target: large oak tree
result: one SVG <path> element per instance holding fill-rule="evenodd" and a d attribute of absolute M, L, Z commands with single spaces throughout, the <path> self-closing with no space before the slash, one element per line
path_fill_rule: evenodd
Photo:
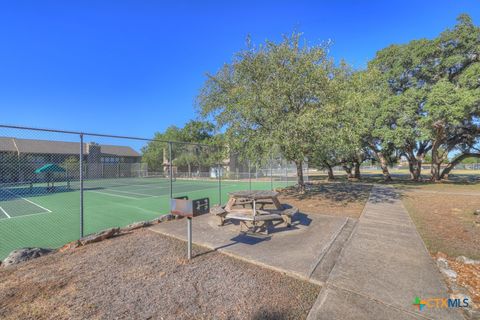
<path fill-rule="evenodd" d="M 330 92 L 329 83 L 333 74 L 333 65 L 327 54 L 326 45 L 307 46 L 303 41 L 300 34 L 295 33 L 290 36 L 285 36 L 280 43 L 269 41 L 259 46 L 254 46 L 249 40 L 246 49 L 236 54 L 232 63 L 226 64 L 214 75 L 210 74 L 198 98 L 199 109 L 203 116 L 213 116 L 219 127 L 226 127 L 226 131 L 232 145 L 239 145 L 248 150 L 251 159 L 262 158 L 268 153 L 278 149 L 286 160 L 294 162 L 297 168 L 298 185 L 300 189 L 304 190 L 303 170 L 302 166 L 305 159 L 310 156 L 317 136 L 314 132 L 320 126 L 327 113 Z"/>

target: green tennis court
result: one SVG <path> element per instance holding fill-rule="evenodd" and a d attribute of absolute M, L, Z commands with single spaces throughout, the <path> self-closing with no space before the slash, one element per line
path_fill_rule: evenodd
<path fill-rule="evenodd" d="M 55 248 L 80 237 L 80 199 L 79 182 L 57 184 L 53 189 L 47 189 L 44 184 L 27 184 L 14 186 L 0 187 L 0 260 L 13 250 L 22 247 L 46 247 Z M 88 234 L 112 227 L 121 227 L 137 221 L 149 220 L 169 212 L 170 182 L 165 178 L 121 178 L 119 179 L 108 179 L 88 180 L 84 181 L 84 233 Z M 219 190 L 218 181 L 214 179 L 204 178 L 200 179 L 178 179 L 173 182 L 173 196 L 187 196 L 191 199 L 209 197 L 211 204 L 219 203 Z M 287 185 L 287 181 L 238 181 L 228 180 L 221 183 L 221 203 L 227 202 L 228 192 L 240 190 L 259 189 L 268 190 L 272 187 L 283 187 Z"/>

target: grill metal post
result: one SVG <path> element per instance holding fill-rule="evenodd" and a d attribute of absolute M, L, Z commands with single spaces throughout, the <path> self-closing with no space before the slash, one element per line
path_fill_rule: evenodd
<path fill-rule="evenodd" d="M 83 238 L 84 236 L 84 188 L 83 184 L 84 180 L 83 175 L 83 135 L 81 132 L 80 137 L 80 146 L 79 161 L 80 165 L 79 169 L 80 189 L 80 237 Z"/>
<path fill-rule="evenodd" d="M 193 259 L 192 258 L 192 219 L 191 217 L 187 217 L 187 243 L 188 241 L 187 248 L 187 255 L 189 260 Z"/>

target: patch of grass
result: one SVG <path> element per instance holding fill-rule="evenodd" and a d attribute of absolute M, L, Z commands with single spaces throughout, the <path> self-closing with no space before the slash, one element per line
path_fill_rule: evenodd
<path fill-rule="evenodd" d="M 453 257 L 462 255 L 476 259 L 480 259 L 480 224 L 475 222 L 480 220 L 478 216 L 473 215 L 473 211 L 480 208 L 480 197 L 459 194 L 447 196 L 439 193 L 422 193 L 410 191 L 403 195 L 403 202 L 430 252 L 434 254 L 439 251 Z"/>

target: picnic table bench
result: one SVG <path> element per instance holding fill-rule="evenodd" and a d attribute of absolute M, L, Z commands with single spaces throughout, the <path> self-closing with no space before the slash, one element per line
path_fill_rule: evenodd
<path fill-rule="evenodd" d="M 241 205 L 245 207 L 245 204 L 254 204 L 258 203 L 262 205 L 262 207 L 267 204 L 272 204 L 277 210 L 282 209 L 282 205 L 280 203 L 278 199 L 278 192 L 266 190 L 253 190 L 249 191 L 247 190 L 245 191 L 238 191 L 229 193 L 229 199 L 225 207 L 227 211 L 230 211 L 233 207 L 237 205 Z"/>
<path fill-rule="evenodd" d="M 283 221 L 286 226 L 290 227 L 292 222 L 292 217 L 298 212 L 298 208 L 285 206 L 280 203 L 277 197 L 279 193 L 271 191 L 239 191 L 230 193 L 230 199 L 224 207 L 220 206 L 215 206 L 211 208 L 210 212 L 220 218 L 220 225 L 224 225 L 226 220 L 236 220 L 240 222 L 241 230 L 244 225 L 249 230 L 257 231 L 259 229 L 266 231 L 268 234 L 268 229 L 272 226 L 274 221 Z M 264 205 L 272 205 L 275 209 L 264 209 Z M 256 208 L 258 203 L 261 208 Z M 246 208 L 247 204 L 252 208 Z"/>

